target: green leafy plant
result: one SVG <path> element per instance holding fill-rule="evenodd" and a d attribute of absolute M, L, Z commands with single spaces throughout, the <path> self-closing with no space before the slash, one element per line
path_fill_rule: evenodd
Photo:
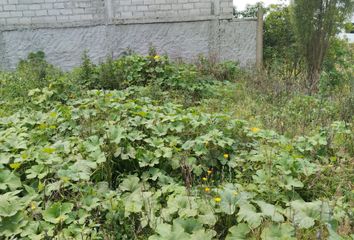
<path fill-rule="evenodd" d="M 323 96 L 281 95 L 277 101 L 250 83 L 219 81 L 216 76 L 223 78 L 248 76 L 231 63 L 226 63 L 212 74 L 207 67 L 214 63 L 206 63 L 202 66 L 172 62 L 165 57 L 152 52 L 147 56 L 133 55 L 96 65 L 87 61 L 85 65 L 52 81 L 47 86 L 27 90 L 28 99 L 18 106 L 18 98 L 7 96 L 1 106 L 12 110 L 0 116 L 0 238 L 9 239 L 254 239 L 314 239 L 318 237 L 333 239 L 350 239 L 353 191 L 348 190 L 352 187 L 353 157 L 353 126 L 350 121 L 341 118 L 338 102 Z M 5 88 L 9 86 L 7 80 L 1 82 Z M 78 76 L 85 77 L 81 86 Z M 5 78 L 13 73 L 4 73 Z"/>

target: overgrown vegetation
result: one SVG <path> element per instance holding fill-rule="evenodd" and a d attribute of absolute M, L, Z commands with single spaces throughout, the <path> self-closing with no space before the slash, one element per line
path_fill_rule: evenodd
<path fill-rule="evenodd" d="M 32 53 L 11 72 L 0 72 L 0 239 L 147 239 L 152 240 L 223 239 L 230 240 L 253 239 L 271 240 L 298 239 L 354 239 L 354 196 L 353 183 L 354 159 L 354 48 L 346 42 L 335 38 L 330 38 L 328 52 L 324 58 L 317 91 L 309 91 L 307 62 L 299 52 L 294 30 L 291 26 L 291 12 L 287 7 L 273 6 L 268 9 L 265 21 L 265 67 L 261 70 L 243 70 L 234 62 L 217 63 L 213 58 L 200 57 L 196 63 L 173 62 L 166 56 L 161 56 L 152 48 L 147 56 L 132 54 L 95 64 L 84 52 L 81 66 L 69 72 L 64 72 L 47 63 L 43 52 Z M 239 15 L 245 17 L 255 15 L 258 5 Z"/>
<path fill-rule="evenodd" d="M 46 62 L 42 53 L 31 54 L 27 60 L 22 61 L 16 71 L 1 73 L 0 164 L 0 236 L 5 239 L 251 239 L 349 239 L 353 231 L 353 200 L 352 182 L 354 147 L 352 81 L 350 67 L 337 69 L 339 61 L 328 62 L 328 68 L 348 76 L 349 80 L 327 85 L 328 79 L 343 79 L 335 74 L 326 74 L 323 83 L 333 90 L 310 96 L 299 86 L 289 86 L 277 70 L 258 73 L 246 72 L 230 62 L 220 64 L 201 57 L 197 64 L 175 63 L 153 51 L 148 56 L 130 55 L 96 65 L 84 54 L 82 66 L 68 73 L 61 72 Z M 333 47 L 333 58 L 341 59 L 348 65 L 349 48 L 338 47 Z"/>

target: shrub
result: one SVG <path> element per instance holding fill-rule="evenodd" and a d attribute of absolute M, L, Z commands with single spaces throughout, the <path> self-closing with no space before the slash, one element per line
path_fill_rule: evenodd
<path fill-rule="evenodd" d="M 197 101 L 203 97 L 211 95 L 210 86 L 216 84 L 215 78 L 224 80 L 228 78 L 233 79 L 240 71 L 236 64 L 229 62 L 218 64 L 218 70 L 214 71 L 212 75 L 209 71 L 199 66 L 195 66 L 191 64 L 181 63 L 173 63 L 166 56 L 154 55 L 142 56 L 133 54 L 133 55 L 124 56 L 115 60 L 109 58 L 103 63 L 96 65 L 91 62 L 87 55 L 84 55 L 82 66 L 76 70 L 77 74 L 77 82 L 90 89 L 105 89 L 109 90 L 118 89 L 125 89 L 131 87 L 148 87 L 154 91 L 169 91 L 176 92 L 176 96 L 183 94 L 185 104 L 190 104 Z M 150 92 L 156 96 L 156 93 Z M 203 64 L 207 64 L 205 60 Z"/>
<path fill-rule="evenodd" d="M 321 76 L 320 88 L 323 94 L 327 94 L 332 91 L 337 91 L 346 86 L 354 86 L 354 45 L 350 45 L 347 41 L 336 38 L 331 40 L 330 47 L 328 51 L 328 54 L 324 62 L 323 72 Z"/>
<path fill-rule="evenodd" d="M 27 59 L 21 60 L 18 65 L 15 72 L 3 74 L 1 77 L 0 84 L 2 83 L 1 91 L 2 91 L 1 98 L 12 98 L 19 97 L 26 98 L 27 94 L 30 89 L 38 88 L 42 88 L 46 86 L 51 82 L 55 82 L 59 78 L 62 76 L 62 72 L 58 69 L 57 69 L 52 65 L 46 62 L 44 53 L 40 51 L 39 52 L 31 53 L 28 55 Z"/>
<path fill-rule="evenodd" d="M 201 74 L 205 76 L 210 76 L 220 81 L 232 81 L 236 79 L 238 77 L 242 76 L 242 71 L 238 65 L 238 63 L 231 61 L 219 62 L 216 57 L 211 56 L 207 58 L 203 56 L 199 56 L 198 60 L 196 63 L 197 71 Z"/>

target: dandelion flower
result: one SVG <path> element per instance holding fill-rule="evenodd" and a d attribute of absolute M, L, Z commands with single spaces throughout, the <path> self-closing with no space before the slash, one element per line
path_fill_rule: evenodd
<path fill-rule="evenodd" d="M 154 58 L 155 61 L 159 61 L 160 60 L 160 56 L 159 55 L 155 55 Z"/>
<path fill-rule="evenodd" d="M 251 131 L 254 133 L 257 133 L 261 130 L 258 128 L 254 127 L 250 129 L 252 130 Z"/>
<path fill-rule="evenodd" d="M 204 190 L 205 192 L 209 193 L 210 192 L 210 188 L 209 187 L 205 187 Z"/>
<path fill-rule="evenodd" d="M 219 197 L 215 197 L 214 200 L 216 203 L 220 203 L 221 202 L 221 198 Z"/>
<path fill-rule="evenodd" d="M 202 178 L 203 181 L 207 181 L 208 179 L 205 177 Z"/>
<path fill-rule="evenodd" d="M 222 156 L 226 159 L 230 158 L 229 157 L 229 154 L 226 153 Z"/>
<path fill-rule="evenodd" d="M 210 175 L 212 174 L 212 170 L 208 170 L 207 172 L 209 176 Z"/>

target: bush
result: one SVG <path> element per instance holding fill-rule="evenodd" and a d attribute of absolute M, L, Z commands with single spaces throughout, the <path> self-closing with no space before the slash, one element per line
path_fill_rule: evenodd
<path fill-rule="evenodd" d="M 120 89 L 125 89 L 131 87 L 148 87 L 154 91 L 158 89 L 158 91 L 169 91 L 176 92 L 176 96 L 181 95 L 185 96 L 184 103 L 188 105 L 199 100 L 205 96 L 211 96 L 210 86 L 217 84 L 215 80 L 220 80 L 233 79 L 240 71 L 237 65 L 230 62 L 226 62 L 222 64 L 214 65 L 218 67 L 211 72 L 212 68 L 204 69 L 207 63 L 205 60 L 203 66 L 199 65 L 195 66 L 191 64 L 181 63 L 172 63 L 167 56 L 154 55 L 142 56 L 133 54 L 133 55 L 124 56 L 116 60 L 109 58 L 103 63 L 96 65 L 91 62 L 87 55 L 84 55 L 82 66 L 75 71 L 78 72 L 76 77 L 78 84 L 82 85 L 89 89 L 105 89 L 109 90 Z M 150 92 L 156 96 L 156 93 Z"/>
<path fill-rule="evenodd" d="M 347 41 L 336 38 L 333 38 L 331 42 L 328 54 L 324 62 L 323 72 L 321 76 L 320 87 L 321 91 L 325 94 L 332 91 L 337 91 L 346 86 L 352 86 L 354 89 L 354 45 L 349 44 Z"/>
<path fill-rule="evenodd" d="M 236 62 L 231 61 L 227 61 L 220 63 L 216 58 L 211 56 L 212 57 L 207 58 L 203 56 L 199 56 L 198 60 L 196 63 L 197 71 L 201 74 L 205 76 L 210 76 L 220 81 L 232 81 L 236 79 L 238 77 L 242 76 L 242 71 Z"/>
<path fill-rule="evenodd" d="M 9 73 L 5 73 L 1 75 L 0 84 L 0 93 L 1 98 L 15 98 L 17 97 L 26 98 L 27 94 L 30 89 L 38 88 L 42 88 L 46 86 L 51 82 L 54 82 L 63 75 L 61 71 L 50 64 L 45 60 L 45 54 L 40 51 L 39 52 L 31 53 L 28 55 L 27 59 L 21 60 L 18 65 L 15 72 Z"/>

